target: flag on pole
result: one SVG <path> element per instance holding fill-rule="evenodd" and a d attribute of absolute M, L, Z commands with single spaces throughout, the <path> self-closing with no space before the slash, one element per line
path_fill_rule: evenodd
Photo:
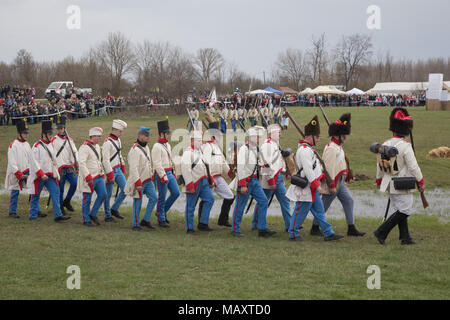
<path fill-rule="evenodd" d="M 216 106 L 215 105 L 217 101 L 216 90 L 215 88 L 210 92 L 209 99 L 209 103 L 210 107 Z"/>

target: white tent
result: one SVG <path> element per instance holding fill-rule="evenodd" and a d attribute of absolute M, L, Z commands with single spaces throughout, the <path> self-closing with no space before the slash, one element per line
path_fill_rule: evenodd
<path fill-rule="evenodd" d="M 339 90 L 335 87 L 331 86 L 318 86 L 309 93 L 312 94 L 336 94 L 343 95 L 346 93 L 343 91 Z"/>
<path fill-rule="evenodd" d="M 310 94 L 312 90 L 312 89 L 308 87 L 308 88 L 305 89 L 298 94 Z"/>
<path fill-rule="evenodd" d="M 428 82 L 388 82 L 384 83 L 376 83 L 374 87 L 365 93 L 372 94 L 411 94 L 420 91 L 425 91 L 428 86 Z"/>
<path fill-rule="evenodd" d="M 265 94 L 273 94 L 273 92 L 268 91 L 260 89 L 256 89 L 258 90 L 251 91 L 250 94 L 250 95 Z"/>
<path fill-rule="evenodd" d="M 363 95 L 364 93 L 365 92 L 357 88 L 354 88 L 346 92 L 346 94 L 351 95 Z"/>

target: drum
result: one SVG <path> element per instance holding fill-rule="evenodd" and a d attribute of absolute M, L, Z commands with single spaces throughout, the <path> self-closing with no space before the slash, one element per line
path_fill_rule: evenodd
<path fill-rule="evenodd" d="M 284 159 L 286 166 L 286 174 L 291 176 L 295 174 L 296 168 L 294 156 L 294 153 L 291 153 L 290 155 L 284 158 Z"/>

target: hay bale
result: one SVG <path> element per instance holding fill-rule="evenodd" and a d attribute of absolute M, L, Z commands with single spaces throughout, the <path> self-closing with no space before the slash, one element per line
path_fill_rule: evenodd
<path fill-rule="evenodd" d="M 450 148 L 449 148 L 445 146 L 443 146 L 434 149 L 430 151 L 429 152 L 427 156 L 431 158 L 450 158 Z"/>
<path fill-rule="evenodd" d="M 442 104 L 440 100 L 432 99 L 427 99 L 426 102 L 426 110 L 429 111 L 436 111 L 443 110 L 442 108 Z"/>

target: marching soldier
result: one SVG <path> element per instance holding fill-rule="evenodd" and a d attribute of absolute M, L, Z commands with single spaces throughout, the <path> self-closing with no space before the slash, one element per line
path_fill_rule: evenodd
<path fill-rule="evenodd" d="M 152 149 L 151 156 L 153 163 L 154 175 L 154 179 L 158 192 L 158 196 L 156 214 L 158 218 L 159 227 L 168 228 L 170 223 L 167 219 L 167 213 L 180 194 L 176 177 L 173 170 L 174 166 L 171 154 L 171 147 L 168 142 L 171 136 L 171 131 L 167 120 L 157 122 L 159 137 Z M 166 199 L 167 188 L 170 192 L 170 196 Z"/>
<path fill-rule="evenodd" d="M 331 241 L 340 239 L 344 236 L 335 234 L 330 223 L 328 223 L 326 219 L 322 200 L 320 196 L 322 192 L 320 182 L 324 177 L 320 163 L 313 149 L 316 144 L 319 140 L 320 130 L 319 121 L 316 115 L 305 127 L 305 139 L 299 141 L 298 149 L 296 155 L 296 165 L 299 170 L 298 174 L 305 180 L 305 187 L 301 187 L 297 185 L 291 184 L 286 195 L 291 200 L 296 202 L 294 210 L 291 218 L 289 230 L 289 240 L 302 241 L 303 239 L 299 233 L 301 226 L 309 211 L 311 211 L 314 217 L 316 218 L 323 233 L 325 241 Z"/>
<path fill-rule="evenodd" d="M 18 198 L 20 191 L 26 189 L 27 182 L 30 172 L 30 166 L 29 161 L 31 153 L 31 148 L 28 142 L 29 134 L 29 129 L 25 118 L 16 120 L 16 126 L 18 134 L 18 138 L 11 143 L 8 149 L 8 162 L 5 183 L 5 189 L 11 191 L 9 207 L 9 217 L 14 218 L 18 218 L 21 217 L 17 214 Z M 41 214 L 42 217 L 47 215 L 45 214 Z"/>
<path fill-rule="evenodd" d="M 194 106 L 196 105 L 192 105 L 190 112 L 190 116 L 192 119 L 195 126 L 198 127 L 199 113 L 198 109 Z M 190 125 L 190 127 L 189 132 L 197 128 L 193 128 L 192 123 L 193 122 L 189 121 Z"/>
<path fill-rule="evenodd" d="M 333 201 L 337 196 L 343 207 L 348 227 L 347 236 L 364 236 L 365 232 L 360 232 L 355 228 L 354 206 L 354 202 L 351 194 L 345 183 L 353 183 L 354 179 L 348 179 L 348 170 L 344 151 L 342 146 L 346 140 L 346 136 L 351 134 L 351 113 L 343 114 L 340 119 L 330 125 L 328 130 L 331 141 L 325 146 L 323 154 L 323 160 L 328 172 L 333 180 L 333 183 L 329 189 L 325 182 L 322 185 L 323 192 L 322 197 L 325 213 L 328 209 Z M 312 235 L 321 235 L 318 223 L 315 218 L 310 233 Z"/>
<path fill-rule="evenodd" d="M 268 229 L 266 220 L 268 201 L 259 181 L 259 166 L 263 164 L 260 153 L 259 146 L 259 140 L 264 134 L 264 128 L 258 126 L 250 128 L 247 132 L 249 141 L 239 149 L 238 156 L 237 177 L 231 182 L 230 187 L 237 191 L 236 196 L 236 201 L 233 213 L 232 229 L 231 234 L 237 237 L 241 237 L 245 236 L 240 231 L 240 226 L 246 204 L 250 195 L 257 201 L 258 217 L 258 227 L 260 237 L 269 237 L 275 234 L 276 232 Z"/>
<path fill-rule="evenodd" d="M 248 116 L 250 121 L 250 126 L 253 127 L 257 125 L 258 117 L 259 115 L 257 109 L 251 104 L 250 103 L 250 108 L 248 112 Z"/>
<path fill-rule="evenodd" d="M 137 140 L 132 147 L 128 154 L 129 170 L 129 175 L 125 189 L 126 194 L 133 197 L 133 212 L 132 227 L 134 231 L 141 231 L 141 225 L 150 229 L 154 229 L 150 222 L 151 215 L 157 201 L 157 194 L 152 180 L 153 172 L 151 167 L 150 150 L 149 152 L 148 142 L 150 133 L 150 129 L 146 127 L 140 127 L 138 134 Z M 143 219 L 139 222 L 143 196 L 144 194 L 148 199 L 146 210 Z"/>
<path fill-rule="evenodd" d="M 222 133 L 219 129 L 219 122 L 213 122 L 209 124 L 209 130 L 207 131 L 211 139 L 204 144 L 201 149 L 203 153 L 206 163 L 209 163 L 210 167 L 210 174 L 214 179 L 216 184 L 214 189 L 215 193 L 223 199 L 223 201 L 217 225 L 231 227 L 229 220 L 229 211 L 234 200 L 234 196 L 231 190 L 222 175 L 227 174 L 232 180 L 234 177 L 220 147 L 222 144 Z M 199 205 L 199 220 L 200 218 L 204 201 L 201 201 Z"/>
<path fill-rule="evenodd" d="M 240 122 L 241 126 L 241 127 L 245 128 L 245 125 L 247 113 L 246 109 L 242 106 L 238 109 L 238 121 Z"/>
<path fill-rule="evenodd" d="M 53 145 L 51 143 L 53 133 L 52 120 L 42 120 L 42 131 L 41 138 L 36 142 L 31 151 L 30 164 L 30 174 L 27 180 L 27 187 L 31 193 L 29 219 L 34 220 L 38 219 L 40 196 L 43 188 L 46 187 L 50 195 L 52 201 L 54 218 L 55 222 L 64 221 L 71 218 L 67 216 L 63 216 L 60 207 L 60 197 L 58 183 L 60 177 L 58 172 Z"/>
<path fill-rule="evenodd" d="M 264 119 L 261 119 L 262 126 L 266 129 L 267 129 L 267 125 L 270 124 L 270 113 L 271 113 L 269 109 L 265 104 L 264 106 L 260 107 L 260 112 L 261 110 L 262 117 L 264 117 Z"/>
<path fill-rule="evenodd" d="M 122 146 L 120 137 L 127 126 L 126 122 L 119 120 L 114 120 L 112 126 L 112 131 L 106 139 L 102 147 L 102 159 L 106 177 L 106 184 L 107 196 L 105 200 L 104 210 L 105 212 L 105 219 L 114 216 L 120 219 L 124 218 L 118 211 L 120 206 L 126 197 L 124 190 L 126 184 L 126 180 L 125 176 L 126 170 L 125 162 L 121 154 Z M 116 182 L 118 188 L 120 189 L 112 207 L 110 207 L 110 202 L 112 195 L 114 186 L 114 182 Z"/>
<path fill-rule="evenodd" d="M 55 118 L 57 134 L 52 140 L 52 144 L 56 154 L 55 155 L 59 173 L 61 178 L 59 182 L 61 211 L 65 215 L 65 208 L 72 213 L 74 210 L 70 203 L 71 200 L 77 188 L 77 173 L 78 168 L 77 157 L 77 150 L 72 138 L 69 138 L 66 133 L 66 117 L 63 115 Z M 66 181 L 69 182 L 70 187 L 63 202 L 64 194 L 64 189 Z"/>
<path fill-rule="evenodd" d="M 276 105 L 273 109 L 273 117 L 274 123 L 279 124 L 281 124 L 281 115 L 282 111 L 280 106 L 278 105 Z"/>
<path fill-rule="evenodd" d="M 290 212 L 290 201 L 286 196 L 286 189 L 284 181 L 284 175 L 286 172 L 286 167 L 279 144 L 279 140 L 281 136 L 281 127 L 277 124 L 272 124 L 268 126 L 268 134 L 269 136 L 261 146 L 261 157 L 265 165 L 261 170 L 261 185 L 268 200 L 270 199 L 275 195 L 281 207 L 282 214 L 285 224 L 285 230 L 288 231 L 290 224 L 291 215 Z M 255 208 L 252 223 L 252 229 L 257 229 L 257 218 L 258 208 Z"/>
<path fill-rule="evenodd" d="M 203 231 L 213 231 L 209 226 L 209 221 L 210 211 L 214 202 L 214 197 L 211 190 L 214 186 L 214 178 L 209 173 L 207 167 L 208 164 L 201 151 L 203 133 L 199 130 L 194 130 L 191 134 L 191 145 L 184 152 L 181 161 L 181 169 L 185 184 L 183 188 L 186 193 L 185 226 L 188 234 L 195 234 L 194 227 L 194 212 L 199 196 L 203 204 L 201 210 L 201 214 L 198 226 L 198 230 Z"/>
<path fill-rule="evenodd" d="M 395 108 L 390 115 L 390 126 L 389 130 L 393 132 L 393 138 L 386 141 L 383 145 L 394 147 L 398 150 L 398 155 L 388 163 L 391 165 L 388 168 L 380 161 L 377 166 L 377 185 L 381 192 L 389 191 L 390 205 L 392 205 L 394 212 L 374 233 L 380 244 L 384 244 L 389 233 L 397 224 L 399 229 L 399 237 L 402 245 L 410 245 L 415 243 L 411 238 L 409 232 L 407 219 L 413 213 L 413 194 L 416 184 L 420 192 L 423 192 L 425 188 L 425 182 L 421 171 L 416 159 L 412 144 L 405 139 L 406 136 L 412 135 L 413 121 L 407 110 L 403 108 Z M 397 177 L 410 177 L 413 186 L 408 186 L 396 185 L 393 180 Z"/>
<path fill-rule="evenodd" d="M 83 194 L 82 203 L 82 211 L 83 224 L 89 227 L 94 226 L 93 221 L 96 225 L 100 225 L 98 218 L 98 210 L 104 202 L 107 196 L 106 187 L 104 177 L 105 177 L 104 172 L 101 149 L 99 145 L 102 139 L 103 129 L 98 127 L 94 127 L 89 130 L 89 137 L 79 149 L 78 157 L 79 161 L 79 178 L 77 190 Z M 95 190 L 97 197 L 91 209 L 91 202 L 94 191 Z M 105 222 L 116 222 L 111 216 L 105 217 Z"/>
<path fill-rule="evenodd" d="M 232 108 L 230 112 L 230 118 L 232 126 L 233 131 L 236 132 L 236 123 L 238 119 L 238 113 L 236 107 L 237 106 L 232 105 L 231 108 Z"/>
<path fill-rule="evenodd" d="M 226 105 L 221 105 L 221 111 L 220 109 L 219 114 L 221 130 L 224 134 L 226 134 L 228 117 L 228 109 L 224 106 Z"/>

